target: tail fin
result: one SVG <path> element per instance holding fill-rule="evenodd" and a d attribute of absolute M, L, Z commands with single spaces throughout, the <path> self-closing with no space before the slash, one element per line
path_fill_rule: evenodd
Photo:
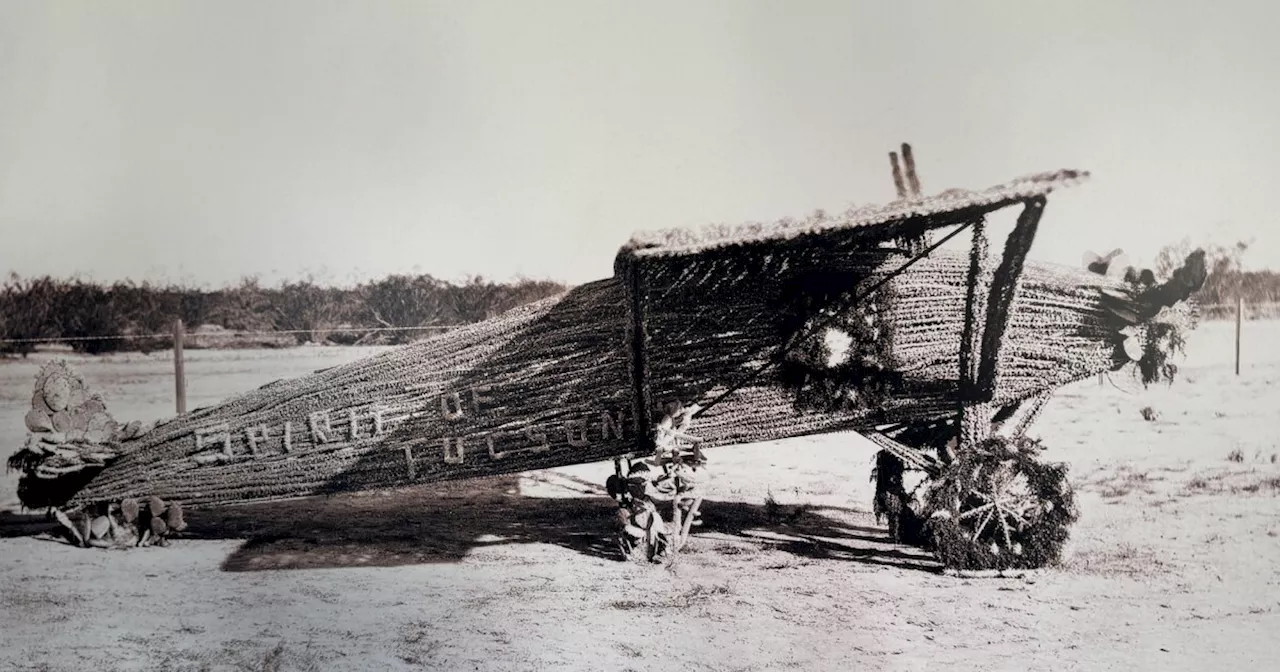
<path fill-rule="evenodd" d="M 20 501 L 28 508 L 43 508 L 62 505 L 119 455 L 122 441 L 142 434 L 140 423 L 132 423 L 122 427 L 107 411 L 105 403 L 98 395 L 91 393 L 83 378 L 61 361 L 47 363 L 37 376 L 30 409 L 25 417 L 28 436 L 25 445 L 8 458 L 8 469 L 23 471 L 18 493 Z"/>

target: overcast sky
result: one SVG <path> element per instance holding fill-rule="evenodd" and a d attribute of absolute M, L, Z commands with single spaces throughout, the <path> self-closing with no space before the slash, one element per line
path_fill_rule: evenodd
<path fill-rule="evenodd" d="M 1249 265 L 1280 267 L 1280 241 L 1269 205 L 1280 176 L 1280 44 L 1272 2 L 1044 2 L 562 1 L 516 2 L 52 1 L 0 0 L 0 270 L 21 273 L 184 281 L 218 286 L 252 274 L 272 283 L 309 272 L 337 283 L 413 270 L 453 279 L 472 272 L 503 279 L 519 274 L 576 283 L 610 275 L 615 251 L 634 230 L 770 219 L 893 199 L 887 153 L 904 140 L 915 145 L 924 191 L 985 187 L 1031 172 L 1077 167 L 1094 173 L 1093 181 L 1051 197 L 1033 257 L 1078 265 L 1083 250 L 1122 247 L 1140 261 L 1184 236 L 1227 243 L 1255 237 Z"/>

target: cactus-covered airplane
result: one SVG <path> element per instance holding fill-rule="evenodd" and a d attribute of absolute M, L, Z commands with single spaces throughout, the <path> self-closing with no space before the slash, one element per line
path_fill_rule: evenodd
<path fill-rule="evenodd" d="M 696 477 L 707 448 L 826 432 L 857 430 L 883 447 L 877 510 L 889 513 L 894 533 L 905 540 L 924 514 L 899 485 L 903 467 L 925 470 L 934 484 L 933 520 L 949 522 L 949 553 L 965 566 L 1042 564 L 1046 558 L 1031 549 L 1038 534 L 1059 535 L 1072 518 L 1064 477 L 1041 466 L 1021 436 L 1046 399 L 1060 386 L 1130 366 L 1149 381 L 1167 375 L 1190 309 L 1187 299 L 1204 281 L 1203 253 L 1193 254 L 1174 277 L 1163 280 L 1100 260 L 1091 271 L 1026 261 L 1050 193 L 1089 177 L 1072 169 L 1035 175 L 984 190 L 921 195 L 908 145 L 903 146 L 904 166 L 891 154 L 899 198 L 885 205 L 774 223 L 637 234 L 617 253 L 614 276 L 423 341 L 296 379 L 282 380 L 150 426 L 118 423 L 71 369 L 56 363 L 41 372 L 27 419 L 29 439 L 9 462 L 23 471 L 19 496 L 29 508 L 55 507 L 65 515 L 92 510 L 100 530 L 147 518 L 163 538 L 165 516 L 181 509 L 402 486 L 631 457 L 652 457 L 647 476 L 639 464 L 611 479 L 610 490 L 622 500 L 623 537 L 652 547 L 685 534 L 696 511 Z M 988 239 L 987 216 L 1009 207 L 1022 208 L 1008 239 L 994 251 Z M 966 253 L 944 250 L 942 244 L 967 231 L 973 241 Z M 665 495 L 676 503 L 670 520 L 652 508 Z M 99 537 L 87 523 L 76 532 L 87 542 Z"/>

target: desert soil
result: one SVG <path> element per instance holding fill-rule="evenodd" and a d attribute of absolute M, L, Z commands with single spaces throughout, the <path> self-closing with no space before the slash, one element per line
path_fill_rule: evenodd
<path fill-rule="evenodd" d="M 647 567 L 619 561 L 607 541 L 612 505 L 600 486 L 613 466 L 596 464 L 462 483 L 191 514 L 191 534 L 170 547 L 119 551 L 79 549 L 34 533 L 16 504 L 16 473 L 0 479 L 0 605 L 0 668 L 19 670 L 913 670 L 1177 670 L 1274 669 L 1280 647 L 1280 445 L 1280 358 L 1271 344 L 1280 339 L 1280 322 L 1252 322 L 1245 327 L 1245 366 L 1233 375 L 1231 324 L 1209 322 L 1195 334 L 1179 381 L 1145 390 L 1123 372 L 1104 384 L 1092 379 L 1059 392 L 1034 430 L 1050 447 L 1046 458 L 1069 463 L 1082 512 L 1064 565 L 1017 579 L 963 579 L 942 575 L 927 554 L 890 543 L 870 512 L 872 448 L 857 435 L 844 434 L 717 449 L 705 525 L 675 565 Z M 198 407 L 259 385 L 362 357 L 369 348 L 301 348 L 281 351 L 188 351 L 189 407 Z M 172 413 L 173 381 L 168 353 L 69 359 L 103 395 L 117 420 L 154 420 Z M 0 441 L 16 449 L 25 438 L 22 418 L 42 355 L 0 363 Z M 1144 406 L 1158 412 L 1154 422 L 1140 416 Z"/>

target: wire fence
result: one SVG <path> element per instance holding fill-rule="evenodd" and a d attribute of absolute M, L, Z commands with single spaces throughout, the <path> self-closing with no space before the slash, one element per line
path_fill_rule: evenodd
<path fill-rule="evenodd" d="M 1241 318 L 1245 320 L 1253 320 L 1276 319 L 1280 318 L 1280 302 L 1259 302 L 1255 303 L 1245 302 L 1241 305 L 1242 311 Z M 1200 304 L 1199 311 L 1203 319 L 1218 320 L 1235 319 L 1238 307 L 1234 302 L 1227 304 Z"/>
<path fill-rule="evenodd" d="M 192 339 L 235 339 L 308 335 L 337 334 L 361 335 L 381 333 L 447 331 L 469 326 L 466 324 L 440 325 L 371 327 L 349 327 L 339 326 L 310 329 L 278 330 L 227 330 L 186 332 L 185 337 Z M 173 338 L 174 332 L 159 332 L 138 334 L 120 334 L 64 337 L 59 336 L 24 338 L 0 338 L 0 345 L 49 344 L 101 341 L 159 341 Z M 1265 302 L 1251 303 L 1245 302 L 1240 318 L 1244 320 L 1280 319 L 1280 302 Z M 1198 309 L 1204 319 L 1217 320 L 1236 319 L 1238 306 L 1233 304 L 1201 304 Z"/>
<path fill-rule="evenodd" d="M 309 329 L 240 331 L 224 330 L 201 332 L 188 332 L 184 334 L 189 338 L 203 337 L 218 338 L 239 338 L 338 333 L 347 334 L 361 334 L 424 331 L 446 331 L 468 326 L 464 324 L 403 327 L 372 327 L 368 328 L 346 327 L 332 327 Z M 173 338 L 173 331 L 143 334 L 122 334 L 89 336 L 0 339 L 0 345 L 8 344 L 71 343 L 93 341 L 136 340 L 160 340 Z"/>
<path fill-rule="evenodd" d="M 305 335 L 317 336 L 338 333 L 352 335 L 402 332 L 441 332 L 464 327 L 468 324 L 407 326 L 359 327 L 347 327 L 339 326 L 323 328 L 284 330 L 253 330 L 237 331 L 223 330 L 187 332 L 181 320 L 175 320 L 172 331 L 141 334 L 117 334 L 94 336 L 46 337 L 0 339 L 0 346 L 51 344 L 96 341 L 138 341 L 167 342 L 174 351 L 176 409 L 179 414 L 186 413 L 186 381 L 183 349 L 194 345 L 204 338 L 212 338 L 220 341 L 255 338 L 269 338 Z M 1261 302 L 1249 304 L 1239 300 L 1236 304 L 1202 304 L 1198 306 L 1202 318 L 1210 320 L 1235 320 L 1234 362 L 1236 375 L 1240 375 L 1241 361 L 1241 339 L 1242 323 L 1246 321 L 1275 319 L 1280 316 L 1280 302 Z M 1105 376 L 1099 375 L 1099 384 L 1103 382 Z"/>

